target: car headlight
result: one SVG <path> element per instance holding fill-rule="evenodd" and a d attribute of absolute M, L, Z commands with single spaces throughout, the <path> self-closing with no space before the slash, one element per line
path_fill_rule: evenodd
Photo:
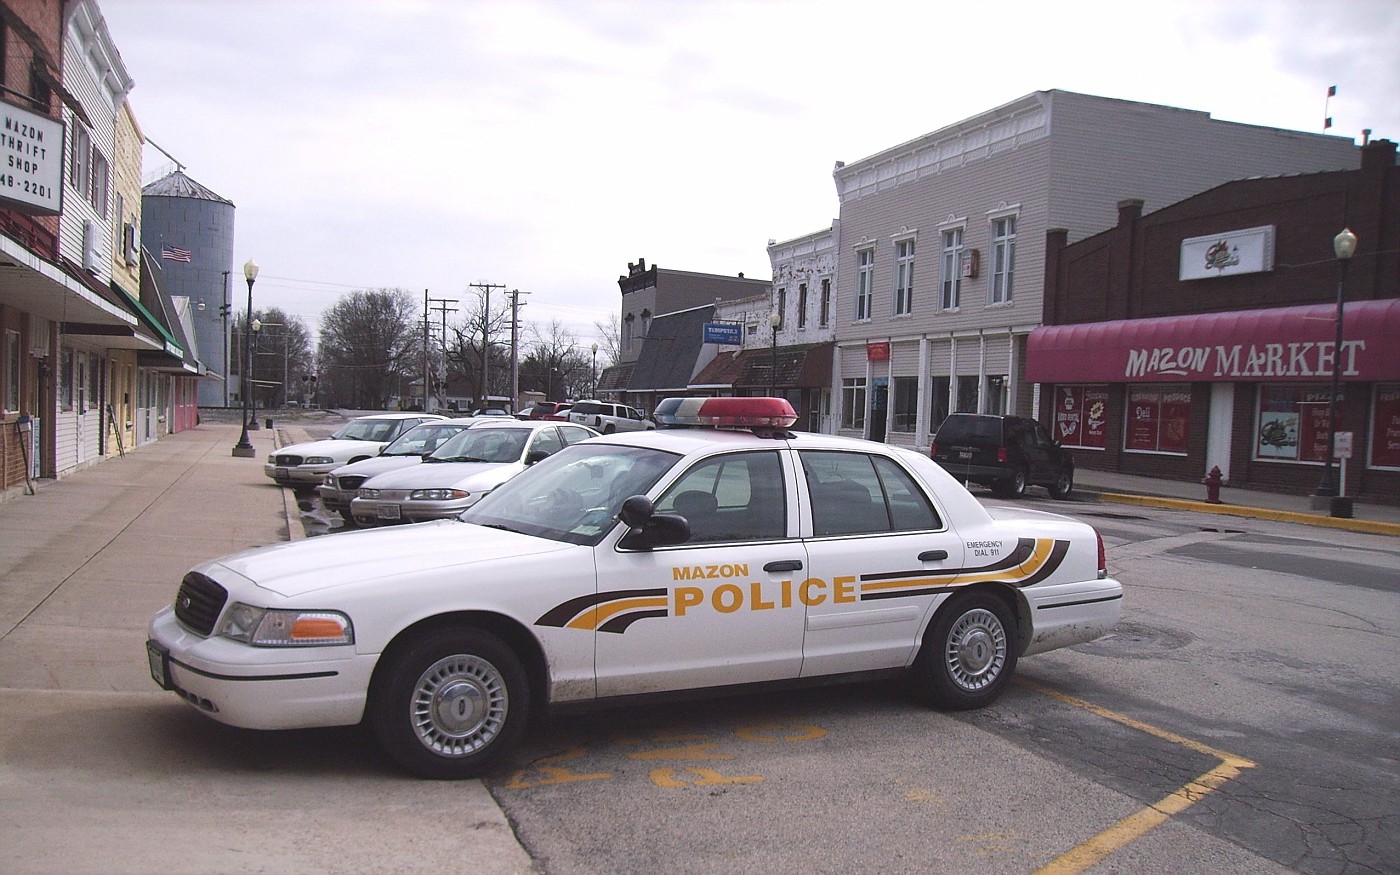
<path fill-rule="evenodd" d="M 333 464 L 335 460 L 331 457 L 327 456 L 309 456 L 305 458 L 304 463 L 313 465 L 324 464 Z"/>
<path fill-rule="evenodd" d="M 267 609 L 236 602 L 230 605 L 216 631 L 217 635 L 255 646 L 282 647 L 323 646 L 354 644 L 353 626 L 348 616 L 335 611 L 289 610 Z"/>
<path fill-rule="evenodd" d="M 323 480 L 323 485 L 333 488 L 336 486 L 335 479 L 333 475 L 327 474 Z"/>
<path fill-rule="evenodd" d="M 452 488 L 435 488 L 431 489 L 414 490 L 410 493 L 409 500 L 424 500 L 439 501 L 463 499 L 469 497 L 471 493 L 464 490 Z"/>
<path fill-rule="evenodd" d="M 367 499 L 377 499 L 379 496 L 379 490 L 375 488 L 361 488 L 357 490 L 357 497 Z"/>

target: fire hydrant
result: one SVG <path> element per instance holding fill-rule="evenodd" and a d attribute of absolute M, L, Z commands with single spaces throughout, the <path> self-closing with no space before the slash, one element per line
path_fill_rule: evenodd
<path fill-rule="evenodd" d="M 1220 497 L 1220 492 L 1223 481 L 1223 476 L 1219 466 L 1214 466 L 1205 478 L 1201 481 L 1207 488 L 1207 503 L 1213 503 L 1217 504 L 1222 503 Z"/>

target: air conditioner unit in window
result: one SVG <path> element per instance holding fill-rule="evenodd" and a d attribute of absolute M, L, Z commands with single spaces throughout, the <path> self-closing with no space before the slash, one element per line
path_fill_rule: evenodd
<path fill-rule="evenodd" d="M 103 264 L 108 258 L 98 224 L 90 219 L 84 222 L 83 245 L 83 267 L 87 272 L 96 275 L 101 273 Z"/>

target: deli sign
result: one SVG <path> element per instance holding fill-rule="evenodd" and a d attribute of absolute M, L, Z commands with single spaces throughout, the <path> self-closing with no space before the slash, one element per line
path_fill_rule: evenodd
<path fill-rule="evenodd" d="M 1179 278 L 1183 281 L 1259 272 L 1272 271 L 1274 264 L 1274 226 L 1263 226 L 1191 238 L 1181 241 Z"/>
<path fill-rule="evenodd" d="M 1066 383 L 1290 381 L 1329 379 L 1335 366 L 1345 380 L 1400 380 L 1400 298 L 1349 302 L 1344 311 L 1342 344 L 1336 344 L 1336 306 L 1328 304 L 1044 327 L 1033 330 L 1027 342 L 1027 378 L 1035 382 Z"/>

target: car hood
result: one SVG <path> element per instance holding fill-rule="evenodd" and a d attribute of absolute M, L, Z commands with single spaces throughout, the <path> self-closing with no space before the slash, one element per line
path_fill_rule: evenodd
<path fill-rule="evenodd" d="M 267 546 L 223 557 L 205 566 L 226 569 L 267 590 L 288 598 L 352 584 L 364 584 L 382 578 L 404 578 L 444 569 L 497 561 L 505 558 L 538 555 L 570 549 L 570 545 L 503 530 L 446 520 L 405 526 L 356 531 Z"/>
<path fill-rule="evenodd" d="M 355 462 L 335 469 L 332 473 L 336 476 L 359 476 L 370 477 L 393 470 L 413 466 L 421 463 L 421 455 L 396 455 L 394 456 L 380 456 Z"/>
<path fill-rule="evenodd" d="M 419 465 L 382 474 L 365 483 L 365 487 L 386 489 L 447 488 L 493 488 L 523 470 L 523 463 L 465 463 L 425 462 Z"/>
<path fill-rule="evenodd" d="M 327 439 L 323 440 L 287 446 L 276 450 L 272 455 L 298 455 L 302 456 L 321 455 L 333 456 L 338 455 L 352 455 L 359 452 L 368 452 L 376 455 L 386 442 L 339 439 Z"/>

